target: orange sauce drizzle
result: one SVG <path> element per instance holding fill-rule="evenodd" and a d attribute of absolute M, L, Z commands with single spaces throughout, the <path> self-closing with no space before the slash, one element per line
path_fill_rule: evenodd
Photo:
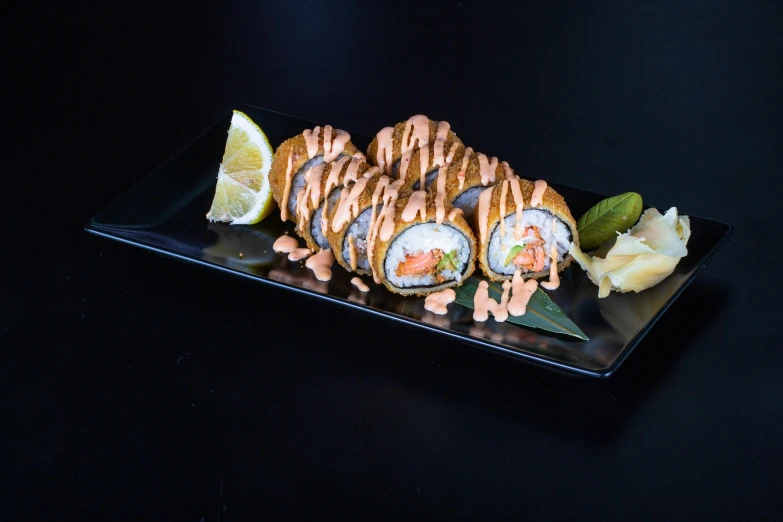
<path fill-rule="evenodd" d="M 500 202 L 500 206 L 499 210 L 500 216 L 500 238 L 503 238 L 505 235 L 505 216 L 506 202 L 508 190 L 509 181 L 505 179 L 502 183 Z"/>
<path fill-rule="evenodd" d="M 296 248 L 288 254 L 288 259 L 291 261 L 298 261 L 306 258 L 312 255 L 312 252 L 307 248 Z"/>
<path fill-rule="evenodd" d="M 401 215 L 402 222 L 412 222 L 418 213 L 421 217 L 422 222 L 426 220 L 426 192 L 423 190 L 418 190 L 411 195 Z"/>
<path fill-rule="evenodd" d="M 466 147 L 465 151 L 462 164 L 457 176 L 458 176 L 459 185 L 458 188 L 461 192 L 464 186 L 465 177 L 468 165 L 470 158 L 473 153 L 473 149 L 470 147 Z"/>
<path fill-rule="evenodd" d="M 448 219 L 451 223 L 455 220 L 457 216 L 463 213 L 462 209 L 454 207 L 449 213 L 448 215 Z"/>
<path fill-rule="evenodd" d="M 324 133 L 324 154 L 323 156 L 324 162 L 330 162 L 335 160 L 344 150 L 345 146 L 350 139 L 350 134 L 342 130 L 337 130 L 335 136 L 330 135 L 332 128 L 326 125 Z M 327 129 L 329 132 L 327 135 Z"/>
<path fill-rule="evenodd" d="M 524 231 L 524 227 L 522 227 L 522 215 L 524 207 L 524 200 L 521 191 L 518 179 L 513 179 L 510 183 L 512 189 L 512 193 L 516 208 L 515 217 L 514 237 L 516 241 L 520 240 L 523 236 Z"/>
<path fill-rule="evenodd" d="M 456 293 L 451 287 L 438 292 L 432 293 L 426 297 L 424 307 L 426 310 L 438 315 L 445 315 L 447 312 L 447 305 L 455 301 L 456 297 Z"/>
<path fill-rule="evenodd" d="M 308 158 L 311 159 L 316 155 L 319 149 L 319 138 L 321 130 L 321 126 L 316 126 L 313 130 L 308 129 L 302 132 L 305 139 L 308 154 Z"/>
<path fill-rule="evenodd" d="M 542 203 L 542 199 L 547 187 L 547 183 L 542 180 L 536 180 L 530 204 L 534 208 L 538 206 Z"/>
<path fill-rule="evenodd" d="M 280 206 L 281 218 L 282 222 L 288 220 L 288 200 L 290 196 L 290 191 L 292 179 L 292 171 L 293 163 L 292 165 L 293 147 L 292 147 L 288 155 L 286 172 L 285 177 L 285 184 L 283 196 Z"/>
<path fill-rule="evenodd" d="M 361 278 L 359 277 L 353 277 L 350 282 L 354 286 L 361 292 L 365 293 L 369 291 L 369 286 L 365 284 Z"/>
<path fill-rule="evenodd" d="M 276 240 L 273 245 L 273 250 L 278 253 L 289 253 L 298 248 L 299 244 L 296 238 L 288 235 L 283 235 Z"/>
<path fill-rule="evenodd" d="M 351 216 L 355 218 L 358 214 L 359 205 L 358 200 L 365 187 L 370 178 L 362 177 L 354 183 L 351 189 L 345 188 L 342 190 L 339 203 L 331 222 L 331 228 L 333 232 L 339 232 L 349 221 Z"/>
<path fill-rule="evenodd" d="M 489 297 L 488 288 L 488 283 L 481 280 L 474 296 L 474 308 L 473 319 L 478 322 L 487 321 L 490 312 L 498 323 L 507 320 L 509 314 L 508 310 L 509 294 L 512 284 L 508 281 L 504 281 L 502 285 L 503 291 L 500 303 Z"/>
<path fill-rule="evenodd" d="M 508 305 L 508 311 L 511 316 L 520 316 L 526 314 L 526 307 L 530 299 L 535 292 L 538 286 L 537 280 L 533 279 L 523 280 L 521 276 L 521 272 L 518 268 L 514 274 L 511 285 L 513 290 L 513 295 Z"/>
<path fill-rule="evenodd" d="M 356 271 L 357 261 L 357 253 L 355 245 L 355 240 L 353 235 L 349 235 L 348 238 L 349 249 L 350 265 L 352 270 Z"/>
<path fill-rule="evenodd" d="M 488 187 L 481 192 L 478 202 L 478 214 L 480 234 L 480 243 L 486 243 L 487 239 L 487 233 L 489 210 L 490 203 L 492 196 L 493 187 Z"/>
<path fill-rule="evenodd" d="M 297 212 L 299 219 L 298 227 L 300 231 L 304 229 L 305 224 L 310 218 L 310 214 L 308 211 L 308 197 L 313 208 L 316 208 L 320 200 L 321 194 L 320 195 L 321 181 L 325 169 L 329 163 L 321 163 L 312 168 L 305 174 L 306 184 L 304 191 L 297 194 Z"/>
<path fill-rule="evenodd" d="M 489 160 L 487 156 L 479 152 L 478 157 L 480 168 L 480 173 L 482 185 L 486 186 L 490 183 L 495 183 L 495 175 L 498 164 L 498 158 L 494 157 Z"/>
<path fill-rule="evenodd" d="M 320 281 L 328 281 L 331 279 L 332 273 L 331 267 L 334 262 L 334 257 L 332 251 L 328 249 L 324 249 L 307 259 L 305 266 L 313 271 L 316 278 Z"/>
<path fill-rule="evenodd" d="M 387 127 L 379 131 L 376 137 L 377 139 L 376 163 L 384 173 L 389 174 L 391 173 L 393 148 L 393 127 Z"/>
<path fill-rule="evenodd" d="M 540 284 L 542 287 L 548 290 L 554 290 L 560 287 L 560 280 L 557 268 L 557 260 L 558 254 L 556 246 L 555 234 L 556 228 L 556 222 L 554 216 L 552 218 L 552 223 L 551 232 L 552 230 L 550 249 L 550 272 L 549 281 Z"/>

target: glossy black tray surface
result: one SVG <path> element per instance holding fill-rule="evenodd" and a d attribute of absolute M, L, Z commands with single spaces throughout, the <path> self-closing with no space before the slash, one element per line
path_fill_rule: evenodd
<path fill-rule="evenodd" d="M 317 281 L 310 270 L 272 251 L 272 243 L 291 225 L 281 223 L 277 211 L 258 225 L 232 226 L 206 221 L 205 215 L 210 206 L 231 115 L 227 115 L 185 148 L 88 221 L 87 231 L 180 259 L 222 270 L 401 322 L 507 355 L 596 377 L 606 377 L 612 374 L 670 305 L 695 277 L 728 236 L 731 227 L 723 223 L 690 215 L 692 232 L 688 245 L 689 255 L 680 261 L 673 275 L 655 287 L 640 293 L 613 294 L 603 299 L 596 298 L 598 290 L 576 263 L 562 273 L 562 287 L 548 294 L 589 338 L 589 342 L 557 336 L 507 323 L 496 323 L 492 318 L 484 323 L 474 323 L 471 310 L 456 304 L 450 305 L 448 315 L 437 316 L 424 310 L 424 299 L 397 296 L 374 284 L 368 293 L 362 294 L 350 284 L 351 275 L 335 264 L 333 279 L 328 283 Z M 273 147 L 316 123 L 250 106 L 237 107 L 248 115 L 265 131 Z M 575 218 L 606 196 L 551 183 L 564 197 Z M 366 150 L 369 137 L 351 133 L 353 141 L 360 150 Z M 679 213 L 689 215 L 684 207 Z"/>

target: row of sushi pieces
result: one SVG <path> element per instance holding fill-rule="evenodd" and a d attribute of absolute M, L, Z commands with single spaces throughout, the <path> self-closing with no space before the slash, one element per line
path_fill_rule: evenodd
<path fill-rule="evenodd" d="M 311 251 L 330 249 L 341 267 L 361 275 L 372 275 L 376 283 L 383 283 L 390 291 L 405 295 L 426 295 L 460 284 L 473 273 L 477 263 L 488 278 L 495 281 L 549 277 L 548 289 L 558 286 L 558 273 L 570 264 L 571 256 L 567 253 L 572 242 L 578 246 L 577 226 L 563 198 L 543 181 L 520 179 L 507 164 L 466 147 L 445 121 L 433 121 L 421 114 L 379 131 L 364 154 L 351 143 L 349 133 L 328 126 L 312 128 L 283 142 L 276 150 L 268 178 L 283 221 L 291 220 Z"/>

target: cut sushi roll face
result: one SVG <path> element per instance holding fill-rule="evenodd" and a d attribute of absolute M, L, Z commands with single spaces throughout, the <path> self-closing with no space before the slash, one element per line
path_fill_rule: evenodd
<path fill-rule="evenodd" d="M 404 295 L 428 295 L 443 289 L 460 285 L 471 275 L 475 268 L 476 243 L 472 230 L 459 211 L 452 208 L 441 195 L 417 191 L 390 203 L 385 201 L 383 209 L 379 212 L 380 218 L 371 231 L 371 265 L 375 280 L 382 283 L 392 292 Z"/>
<path fill-rule="evenodd" d="M 527 180 L 506 180 L 481 192 L 474 216 L 474 224 L 479 236 L 479 263 L 484 273 L 494 281 L 510 280 L 518 272 L 523 279 L 550 276 L 550 283 L 554 284 L 557 279 L 554 275 L 568 266 L 572 258 L 568 251 L 572 243 L 578 245 L 579 239 L 576 224 L 563 198 L 543 181 L 531 182 Z"/>
<path fill-rule="evenodd" d="M 461 282 L 469 265 L 471 254 L 471 245 L 464 233 L 449 224 L 421 223 L 406 229 L 395 238 L 388 249 L 384 265 L 385 276 L 394 287 L 402 288 L 439 286 L 451 282 Z"/>
<path fill-rule="evenodd" d="M 572 236 L 568 226 L 546 210 L 528 209 L 522 212 L 521 226 L 523 230 L 521 238 L 515 239 L 516 214 L 506 215 L 502 235 L 499 223 L 495 225 L 490 235 L 488 260 L 490 269 L 495 273 L 510 276 L 518 269 L 524 274 L 548 272 L 552 263 L 551 246 L 555 246 L 557 253 L 556 263 L 561 263 L 565 258 L 572 240 Z"/>

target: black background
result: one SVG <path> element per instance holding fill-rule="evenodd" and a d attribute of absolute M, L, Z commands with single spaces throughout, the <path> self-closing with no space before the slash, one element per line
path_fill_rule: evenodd
<path fill-rule="evenodd" d="M 782 173 L 783 12 L 779 3 L 712 1 L 517 3 L 514 7 L 471 2 L 438 6 L 396 3 L 196 2 L 177 6 L 150 2 L 93 5 L 14 3 L 2 14 L 4 135 L 0 143 L 2 242 L 0 249 L 1 519 L 233 520 L 290 518 L 429 519 L 772 519 L 779 515 L 783 470 L 783 396 L 779 324 L 780 281 L 773 224 L 781 211 L 775 181 Z M 171 260 L 83 233 L 86 220 L 239 103 L 249 103 L 368 134 L 418 112 L 449 121 L 466 143 L 506 160 L 525 174 L 608 194 L 636 190 L 651 204 L 733 224 L 733 238 L 645 339 L 616 375 L 605 381 L 568 377 L 274 289 Z"/>

